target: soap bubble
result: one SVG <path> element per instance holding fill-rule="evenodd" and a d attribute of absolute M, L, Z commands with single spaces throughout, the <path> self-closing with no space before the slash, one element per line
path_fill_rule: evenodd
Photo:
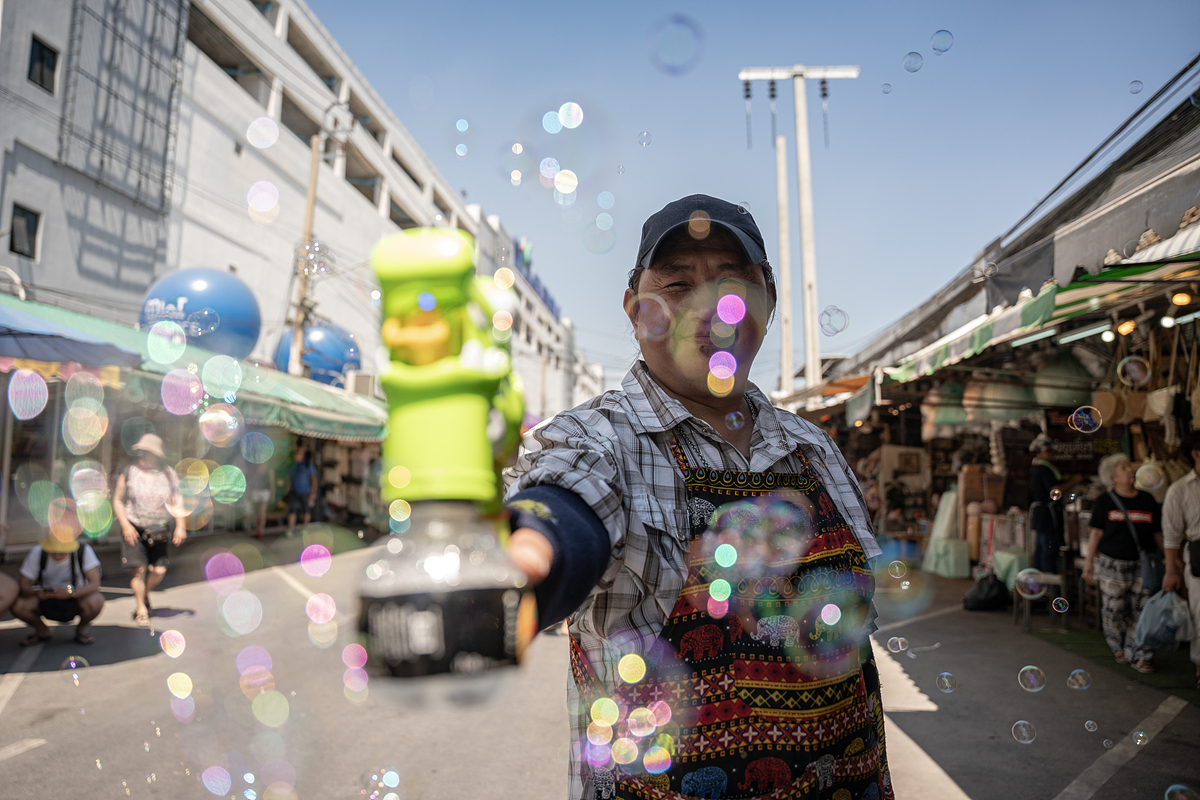
<path fill-rule="evenodd" d="M 746 305 L 744 299 L 739 295 L 730 293 L 723 296 L 717 301 L 717 317 L 723 322 L 729 325 L 736 325 L 744 319 L 746 314 Z"/>
<path fill-rule="evenodd" d="M 1142 82 L 1138 80 L 1134 80 L 1129 84 L 1128 89 L 1129 93 L 1133 94 L 1137 94 L 1141 92 L 1144 87 Z"/>
<path fill-rule="evenodd" d="M 1087 434 L 1093 433 L 1103 426 L 1103 419 L 1098 409 L 1090 406 L 1080 406 L 1070 417 L 1068 421 L 1068 425 L 1079 432 Z"/>
<path fill-rule="evenodd" d="M 882 93 L 886 95 L 891 93 L 892 89 L 892 85 L 889 83 L 883 83 L 881 89 Z"/>
<path fill-rule="evenodd" d="M 70 655 L 60 665 L 62 679 L 68 686 L 78 687 L 87 678 L 90 665 L 88 661 L 81 656 L 75 655 Z"/>
<path fill-rule="evenodd" d="M 728 543 L 723 543 L 717 547 L 714 553 L 714 558 L 717 564 L 726 568 L 733 566 L 737 560 L 738 554 L 735 546 Z"/>
<path fill-rule="evenodd" d="M 262 432 L 253 431 L 245 434 L 239 444 L 239 448 L 243 457 L 248 462 L 255 464 L 264 464 L 274 455 L 274 442 Z"/>
<path fill-rule="evenodd" d="M 952 34 L 948 31 L 943 29 L 935 32 L 931 39 L 931 47 L 936 55 L 940 55 L 951 49 L 954 40 Z"/>
<path fill-rule="evenodd" d="M 735 357 L 730 353 L 726 351 L 717 351 L 709 358 L 709 371 L 719 380 L 727 380 L 733 378 L 736 372 L 738 364 Z"/>
<path fill-rule="evenodd" d="M 907 591 L 911 586 L 911 581 L 905 580 L 901 582 L 901 591 Z"/>
<path fill-rule="evenodd" d="M 617 667 L 618 674 L 625 683 L 634 684 L 642 680 L 646 673 L 646 666 L 644 661 L 641 656 L 633 653 L 628 653 L 619 660 Z"/>
<path fill-rule="evenodd" d="M 910 52 L 902 58 L 902 66 L 907 72 L 914 73 L 921 69 L 923 65 L 923 58 L 918 52 Z"/>
<path fill-rule="evenodd" d="M 651 63 L 657 69 L 669 75 L 678 76 L 685 74 L 695 67 L 703 56 L 704 48 L 704 36 L 702 28 L 696 21 L 682 14 L 672 14 L 652 27 L 647 38 L 647 49 Z"/>
<path fill-rule="evenodd" d="M 175 630 L 167 630 L 162 633 L 159 638 L 160 647 L 166 655 L 173 659 L 181 656 L 185 650 L 186 644 L 185 638 L 182 633 Z"/>
<path fill-rule="evenodd" d="M 952 693 L 957 687 L 957 681 L 954 675 L 948 672 L 942 672 L 936 677 L 935 682 L 938 689 L 944 693 Z"/>
<path fill-rule="evenodd" d="M 1057 488 L 1052 488 L 1049 494 L 1052 501 L 1057 501 L 1061 499 L 1063 495 L 1062 491 Z"/>
<path fill-rule="evenodd" d="M 326 574 L 331 567 L 332 559 L 330 551 L 322 544 L 312 544 L 305 548 L 301 554 L 300 559 L 302 570 L 311 577 L 320 577 Z"/>
<path fill-rule="evenodd" d="M 889 652 L 896 653 L 902 652 L 908 649 L 909 645 L 908 640 L 904 637 L 892 637 L 888 639 L 886 646 Z"/>
<path fill-rule="evenodd" d="M 648 773 L 658 775 L 664 773 L 670 768 L 672 761 L 670 753 L 667 749 L 659 745 L 652 745 L 647 750 L 643 758 L 643 765 Z"/>
<path fill-rule="evenodd" d="M 846 329 L 848 323 L 848 314 L 835 306 L 830 305 L 826 307 L 819 315 L 818 321 L 823 334 L 829 336 L 834 336 Z"/>
<path fill-rule="evenodd" d="M 1012 726 L 1012 733 L 1015 740 L 1020 743 L 1025 744 L 1030 744 L 1036 739 L 1036 731 L 1032 723 L 1025 720 L 1019 720 Z"/>
<path fill-rule="evenodd" d="M 986 262 L 981 269 L 981 274 L 985 277 L 994 277 L 998 271 L 998 265 L 994 262 Z"/>
<path fill-rule="evenodd" d="M 595 224 L 598 229 L 602 231 L 608 231 L 613 227 L 614 221 L 611 215 L 606 213 L 600 213 L 595 220 Z"/>
<path fill-rule="evenodd" d="M 638 144 L 644 147 L 648 146 L 652 141 L 652 136 L 648 131 L 643 131 L 638 135 L 637 140 Z"/>
<path fill-rule="evenodd" d="M 547 179 L 552 181 L 561 168 L 557 159 L 550 157 L 546 157 L 540 162 L 539 167 L 540 174 Z"/>
<path fill-rule="evenodd" d="M 745 201 L 740 201 L 736 207 L 737 211 L 741 214 L 750 214 L 751 207 L 749 203 Z"/>
<path fill-rule="evenodd" d="M 251 122 L 246 131 L 247 141 L 256 148 L 262 149 L 272 146 L 279 138 L 279 128 L 276 122 L 269 117 L 258 117 Z"/>
<path fill-rule="evenodd" d="M 48 387 L 45 380 L 42 376 L 30 369 L 18 369 L 11 374 L 8 390 L 9 405 L 14 416 L 21 420 L 29 420 L 37 416 L 46 406 L 48 399 Z"/>
<path fill-rule="evenodd" d="M 1044 672 L 1036 666 L 1031 665 L 1027 665 L 1020 670 L 1018 674 L 1018 684 L 1025 690 L 1032 693 L 1040 692 L 1046 686 L 1046 678 Z"/>
<path fill-rule="evenodd" d="M 1131 738 L 1134 743 L 1139 746 L 1146 744 L 1150 738 L 1144 730 L 1138 730 L 1131 733 Z"/>
<path fill-rule="evenodd" d="M 732 588 L 729 582 L 724 579 L 718 579 L 711 583 L 709 589 L 710 596 L 715 600 L 719 602 L 723 602 L 727 601 L 731 594 Z"/>
<path fill-rule="evenodd" d="M 1059 613 L 1066 613 L 1069 608 L 1069 603 L 1067 599 L 1063 597 L 1057 597 L 1052 602 L 1052 608 Z"/>
<path fill-rule="evenodd" d="M 615 725 L 620 716 L 619 708 L 616 702 L 609 698 L 602 697 L 593 702 L 590 710 L 591 720 L 610 726 Z"/>
<path fill-rule="evenodd" d="M 603 191 L 599 193 L 597 200 L 599 206 L 603 209 L 611 209 L 615 203 L 615 196 L 610 191 Z"/>
<path fill-rule="evenodd" d="M 1135 355 L 1124 358 L 1118 363 L 1117 372 L 1118 379 L 1127 386 L 1135 388 L 1143 386 L 1150 380 L 1151 372 L 1149 364 L 1145 358 Z"/>
<path fill-rule="evenodd" d="M 1106 749 L 1112 749 L 1114 746 L 1114 742 L 1110 739 L 1104 739 L 1102 743 Z"/>
<path fill-rule="evenodd" d="M 271 210 L 279 203 L 279 191 L 270 181 L 262 180 L 253 183 L 247 192 L 246 199 L 247 205 L 256 212 L 265 213 Z"/>
<path fill-rule="evenodd" d="M 1085 729 L 1089 732 L 1093 732 L 1097 731 L 1098 727 L 1097 723 L 1092 720 L 1087 720 L 1084 724 Z"/>
<path fill-rule="evenodd" d="M 230 774 L 222 766 L 211 766 L 203 771 L 201 775 L 201 781 L 204 786 L 210 793 L 219 797 L 223 796 L 229 792 L 232 783 Z"/>
<path fill-rule="evenodd" d="M 725 415 L 725 423 L 728 428 L 733 431 L 740 430 L 744 425 L 744 415 L 739 411 L 735 411 Z"/>
<path fill-rule="evenodd" d="M 840 621 L 842 614 L 840 607 L 833 603 L 829 603 L 822 608 L 820 616 L 822 621 L 827 625 L 831 626 L 836 624 Z"/>
<path fill-rule="evenodd" d="M 563 126 L 557 111 L 548 111 L 543 115 L 542 122 L 542 126 L 545 131 L 551 134 L 556 134 L 562 130 Z"/>
<path fill-rule="evenodd" d="M 466 156 L 468 152 L 468 148 L 466 144 L 462 143 L 458 143 L 455 148 L 456 155 L 461 158 Z"/>
<path fill-rule="evenodd" d="M 186 348 L 186 336 L 183 329 L 178 323 L 168 320 L 164 320 L 154 324 L 150 329 L 147 336 L 147 349 L 149 357 L 157 363 L 166 364 L 172 363 L 182 356 Z"/>
<path fill-rule="evenodd" d="M 575 172 L 571 170 L 560 170 L 555 175 L 553 179 L 555 188 L 564 195 L 568 195 L 574 193 L 578 186 L 578 178 Z"/>
<path fill-rule="evenodd" d="M 563 127 L 570 129 L 578 128 L 583 120 L 583 110 L 577 103 L 571 102 L 567 102 L 560 107 L 557 113 L 559 120 Z"/>
<path fill-rule="evenodd" d="M 176 698 L 182 699 L 191 695 L 193 688 L 193 682 L 189 675 L 181 672 L 177 672 L 170 675 L 167 679 L 166 683 L 171 694 Z"/>
<path fill-rule="evenodd" d="M 186 319 L 186 323 L 183 327 L 187 335 L 197 337 L 211 333 L 219 327 L 220 319 L 218 312 L 210 308 L 202 308 L 188 315 Z"/>
<path fill-rule="evenodd" d="M 904 577 L 907 571 L 907 568 L 904 562 L 899 560 L 893 560 L 888 567 L 888 571 L 891 576 L 898 579 Z"/>
<path fill-rule="evenodd" d="M 1164 795 L 1164 800 L 1200 800 L 1200 792 L 1197 792 L 1182 784 L 1172 784 L 1166 791 Z"/>
<path fill-rule="evenodd" d="M 461 118 L 456 121 L 455 127 L 459 132 L 463 132 L 467 131 L 469 127 L 469 122 L 465 119 Z"/>
<path fill-rule="evenodd" d="M 1040 599 L 1045 593 L 1046 589 L 1041 571 L 1034 568 L 1027 568 L 1019 571 L 1015 579 L 1014 586 L 1020 597 L 1030 600 Z"/>

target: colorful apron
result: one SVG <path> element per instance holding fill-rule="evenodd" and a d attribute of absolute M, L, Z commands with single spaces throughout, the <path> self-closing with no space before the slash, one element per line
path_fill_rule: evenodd
<path fill-rule="evenodd" d="M 591 770 L 595 798 L 806 798 L 828 800 L 893 800 L 885 751 L 883 713 L 876 667 L 862 626 L 868 616 L 874 584 L 864 553 L 806 457 L 797 449 L 801 473 L 754 473 L 691 467 L 676 438 L 669 442 L 685 481 L 691 525 L 689 572 L 682 593 L 657 642 L 644 657 L 647 670 L 642 680 L 624 684 L 592 713 L 604 717 L 606 703 L 615 703 L 618 719 L 609 732 L 593 723 L 586 746 L 595 765 L 611 752 L 613 760 Z M 781 558 L 726 569 L 732 550 L 716 547 L 711 522 L 736 531 L 738 521 L 713 512 L 738 500 L 750 519 L 781 519 L 779 530 L 788 529 L 789 545 Z M 577 643 L 571 639 L 573 677 L 582 697 L 594 702 L 607 694 Z"/>

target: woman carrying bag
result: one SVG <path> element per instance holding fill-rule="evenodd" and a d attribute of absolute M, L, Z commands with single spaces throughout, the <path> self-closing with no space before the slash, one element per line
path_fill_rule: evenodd
<path fill-rule="evenodd" d="M 1102 600 L 1101 609 L 1102 625 L 1106 640 L 1118 663 L 1128 664 L 1141 673 L 1152 673 L 1153 650 L 1137 646 L 1134 633 L 1140 614 L 1148 599 L 1161 586 L 1148 586 L 1147 582 L 1161 581 L 1161 575 L 1143 576 L 1142 553 L 1157 554 L 1161 541 L 1161 508 L 1150 493 L 1135 489 L 1135 469 L 1125 454 L 1114 454 L 1103 459 L 1099 466 L 1099 476 L 1110 491 L 1098 498 L 1092 511 L 1090 536 L 1087 548 L 1083 577 L 1088 582 L 1098 581 Z"/>
<path fill-rule="evenodd" d="M 137 460 L 126 468 L 118 478 L 113 495 L 113 509 L 123 531 L 122 564 L 132 569 L 131 587 L 136 603 L 134 618 L 140 626 L 148 626 L 150 613 L 149 592 L 163 580 L 168 564 L 168 540 L 178 548 L 186 538 L 185 513 L 176 473 L 165 461 L 161 438 L 153 434 L 144 434 L 131 449 Z"/>

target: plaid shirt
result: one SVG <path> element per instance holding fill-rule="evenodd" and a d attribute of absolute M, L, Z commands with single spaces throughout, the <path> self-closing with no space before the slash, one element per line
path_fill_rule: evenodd
<path fill-rule="evenodd" d="M 680 431 L 679 441 L 693 464 L 738 471 L 786 473 L 800 472 L 797 447 L 821 474 L 826 488 L 869 560 L 880 554 L 856 478 L 828 434 L 794 414 L 775 408 L 757 387 L 749 383 L 744 397 L 755 409 L 749 460 L 707 423 L 698 419 L 656 385 L 643 361 L 638 361 L 624 378 L 621 391 L 611 391 L 557 417 L 526 435 L 516 465 L 504 472 L 508 496 L 534 485 L 555 485 L 576 493 L 593 509 L 608 531 L 612 547 L 608 568 L 583 604 L 570 616 L 569 627 L 598 676 L 611 691 L 617 684 L 616 663 L 627 652 L 646 652 L 664 627 L 687 578 L 690 529 L 686 491 L 682 475 L 667 445 L 673 431 Z M 579 743 L 586 735 L 588 704 L 570 679 L 568 688 L 572 722 L 570 798 L 577 800 L 592 792 L 587 768 L 579 759 Z"/>

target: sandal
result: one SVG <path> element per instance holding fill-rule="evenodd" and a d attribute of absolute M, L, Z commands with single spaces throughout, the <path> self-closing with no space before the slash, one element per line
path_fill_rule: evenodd
<path fill-rule="evenodd" d="M 1133 668 L 1140 673 L 1145 674 L 1149 674 L 1155 672 L 1155 669 L 1151 663 L 1147 661 L 1141 661 L 1132 665 Z"/>
<path fill-rule="evenodd" d="M 81 632 L 77 631 L 74 638 L 76 643 L 83 645 L 89 645 L 94 644 L 95 640 L 91 635 L 86 632 Z"/>
<path fill-rule="evenodd" d="M 134 613 L 134 618 L 139 626 L 148 627 L 150 623 L 149 614 L 147 612 Z"/>
<path fill-rule="evenodd" d="M 27 647 L 44 642 L 50 639 L 52 635 L 41 636 L 36 633 L 34 633 L 25 638 L 20 640 L 18 644 L 21 647 Z"/>
<path fill-rule="evenodd" d="M 1119 664 L 1128 664 L 1128 660 L 1123 652 L 1119 652 L 1114 654 L 1115 661 Z"/>

